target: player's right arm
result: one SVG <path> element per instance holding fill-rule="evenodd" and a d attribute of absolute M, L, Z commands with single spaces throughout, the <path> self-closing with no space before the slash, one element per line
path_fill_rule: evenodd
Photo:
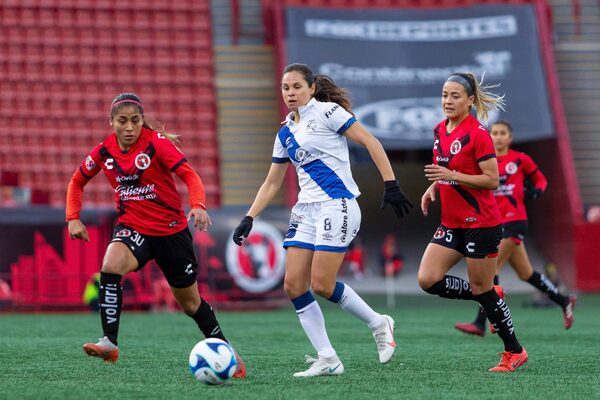
<path fill-rule="evenodd" d="M 436 201 L 436 192 L 438 184 L 437 181 L 431 184 L 425 192 L 422 197 L 421 202 L 421 209 L 424 216 L 428 216 L 428 208 L 430 204 L 431 203 Z"/>
<path fill-rule="evenodd" d="M 265 209 L 278 192 L 281 187 L 289 164 L 286 162 L 284 163 L 272 163 L 269 171 L 267 177 L 259 189 L 252 205 L 246 215 L 252 217 L 253 219 Z"/>
<path fill-rule="evenodd" d="M 74 173 L 69 183 L 67 192 L 66 207 L 66 217 L 70 238 L 89 241 L 89 236 L 86 228 L 80 219 L 80 213 L 84 186 L 102 169 L 99 165 L 99 146 L 97 146 L 86 158 Z"/>

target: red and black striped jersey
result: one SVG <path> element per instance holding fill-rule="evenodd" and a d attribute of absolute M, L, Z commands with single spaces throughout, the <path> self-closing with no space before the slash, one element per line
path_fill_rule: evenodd
<path fill-rule="evenodd" d="M 495 158 L 495 152 L 492 140 L 486 128 L 470 114 L 464 121 L 449 134 L 446 129 L 446 120 L 439 123 L 434 130 L 433 162 L 451 170 L 471 175 L 478 175 L 483 174 L 478 163 L 491 158 Z M 472 188 L 454 181 L 438 181 L 442 212 L 441 224 L 449 228 L 476 228 L 498 226 L 501 222 L 500 212 L 491 190 Z"/>
<path fill-rule="evenodd" d="M 499 169 L 500 185 L 494 193 L 497 202 L 500 208 L 502 218 L 504 222 L 527 220 L 527 216 L 524 201 L 524 187 L 526 179 L 530 179 L 536 188 L 544 191 L 547 186 L 547 181 L 543 174 L 539 171 L 538 167 L 535 163 L 527 154 L 510 149 L 508 154 L 497 157 Z"/>
<path fill-rule="evenodd" d="M 119 223 L 127 225 L 144 234 L 156 236 L 170 235 L 180 231 L 187 226 L 187 221 L 181 205 L 181 200 L 172 175 L 186 160 L 181 151 L 168 139 L 157 132 L 142 128 L 139 139 L 129 150 L 124 151 L 119 147 L 115 133 L 111 134 L 108 138 L 94 148 L 79 167 L 79 172 L 87 181 L 103 169 L 114 191 Z"/>

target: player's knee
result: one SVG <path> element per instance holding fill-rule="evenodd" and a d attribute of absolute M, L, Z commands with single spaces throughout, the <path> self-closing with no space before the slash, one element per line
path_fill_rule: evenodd
<path fill-rule="evenodd" d="M 319 280 L 314 280 L 310 283 L 314 293 L 321 297 L 326 298 L 330 298 L 333 293 L 335 286 L 335 281 L 333 284 Z"/>
<path fill-rule="evenodd" d="M 428 292 L 429 287 L 430 288 L 441 279 L 430 274 L 426 274 L 422 273 L 419 272 L 417 279 L 418 281 L 419 287 L 426 292 Z"/>
<path fill-rule="evenodd" d="M 105 273 L 117 274 L 122 276 L 126 274 L 127 273 L 127 269 L 125 265 L 123 263 L 115 262 L 111 260 L 104 260 L 102 266 L 101 271 Z"/>
<path fill-rule="evenodd" d="M 288 298 L 293 299 L 307 292 L 308 288 L 301 285 L 297 282 L 294 282 L 290 280 L 286 277 L 284 281 L 284 290 L 287 294 Z"/>

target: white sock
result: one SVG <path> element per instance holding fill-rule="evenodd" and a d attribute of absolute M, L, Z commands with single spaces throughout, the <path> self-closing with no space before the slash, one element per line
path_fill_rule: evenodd
<path fill-rule="evenodd" d="M 383 316 L 375 311 L 348 285 L 344 284 L 344 291 L 338 304 L 346 311 L 368 324 L 369 328 L 373 331 L 377 329 L 384 321 Z"/>
<path fill-rule="evenodd" d="M 319 357 L 329 358 L 337 355 L 331 344 L 326 331 L 324 317 L 319 305 L 315 300 L 301 309 L 296 311 L 301 324 L 311 343 L 317 352 Z"/>

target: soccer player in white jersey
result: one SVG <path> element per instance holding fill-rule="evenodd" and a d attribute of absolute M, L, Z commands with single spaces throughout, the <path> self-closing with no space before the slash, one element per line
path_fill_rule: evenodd
<path fill-rule="evenodd" d="M 366 323 L 373 333 L 381 363 L 387 363 L 393 356 L 396 345 L 394 338 L 394 320 L 389 316 L 376 313 L 350 286 L 335 280 L 349 244 L 360 229 L 361 212 L 356 200 L 360 193 L 352 177 L 346 137 L 367 148 L 384 181 L 384 192 L 381 208 L 389 204 L 400 218 L 413 206 L 402 192 L 381 143 L 354 118 L 346 92 L 340 88 L 327 76 L 315 75 L 305 64 L 291 64 L 284 69 L 281 85 L 282 96 L 290 112 L 275 140 L 271 167 L 249 210 L 233 233 L 233 240 L 238 246 L 249 235 L 254 218 L 263 211 L 281 187 L 289 161 L 295 166 L 300 187 L 298 201 L 292 210 L 284 246 L 287 250 L 284 289 L 294 305 L 301 324 L 317 353 L 317 358 L 306 356 L 306 362 L 312 365 L 305 371 L 294 373 L 296 377 L 342 374 L 344 368 L 328 337 L 322 312 L 310 289 L 319 296 L 340 305 L 343 309 Z"/>

